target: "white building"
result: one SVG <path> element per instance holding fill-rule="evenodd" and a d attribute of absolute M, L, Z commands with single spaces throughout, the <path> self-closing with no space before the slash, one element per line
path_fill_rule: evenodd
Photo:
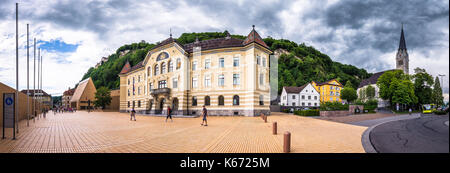
<path fill-rule="evenodd" d="M 283 89 L 281 95 L 281 101 L 280 101 L 282 106 L 304 107 L 319 107 L 320 105 L 320 93 L 313 87 L 311 83 L 309 83 L 299 87 L 283 87 Z"/>

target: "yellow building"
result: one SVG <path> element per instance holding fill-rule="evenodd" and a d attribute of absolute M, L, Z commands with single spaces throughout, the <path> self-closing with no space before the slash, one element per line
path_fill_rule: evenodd
<path fill-rule="evenodd" d="M 334 101 L 342 102 L 342 100 L 340 97 L 341 91 L 343 87 L 344 86 L 335 79 L 333 79 L 322 83 L 314 82 L 316 81 L 311 82 L 311 83 L 318 92 L 319 90 L 320 96 L 320 102 L 336 102 Z"/>
<path fill-rule="evenodd" d="M 269 56 L 272 52 L 259 35 L 253 28 L 245 40 L 233 38 L 228 35 L 224 38 L 199 41 L 183 45 L 171 37 L 163 41 L 147 52 L 145 59 L 132 67 L 127 63 L 119 74 L 120 80 L 120 112 L 128 112 L 133 108 L 141 114 L 165 114 L 168 106 L 170 106 L 174 115 L 200 115 L 204 104 L 208 110 L 208 115 L 237 115 L 254 116 L 262 113 L 269 114 L 269 93 L 270 89 L 269 80 Z"/>

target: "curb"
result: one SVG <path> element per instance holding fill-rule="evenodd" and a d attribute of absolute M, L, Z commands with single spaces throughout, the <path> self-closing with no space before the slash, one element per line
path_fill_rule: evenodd
<path fill-rule="evenodd" d="M 377 124 L 372 126 L 365 130 L 362 136 L 361 140 L 363 147 L 367 154 L 368 153 L 378 153 L 378 152 L 373 146 L 370 140 L 370 134 L 373 129 L 378 126 L 387 123 L 397 121 L 413 119 L 420 118 L 420 114 L 421 113 L 417 114 L 418 113 L 414 114 L 410 117 L 407 117 L 402 119 L 392 120 L 380 123 Z"/>
<path fill-rule="evenodd" d="M 449 126 L 449 121 L 446 121 L 444 124 L 448 126 Z"/>

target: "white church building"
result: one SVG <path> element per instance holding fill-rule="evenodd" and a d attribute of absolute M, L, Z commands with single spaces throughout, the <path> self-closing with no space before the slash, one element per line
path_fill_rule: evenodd
<path fill-rule="evenodd" d="M 384 100 L 379 97 L 379 89 L 376 83 L 381 75 L 388 71 L 393 71 L 391 70 L 385 70 L 387 71 L 378 72 L 374 74 L 369 78 L 362 81 L 359 85 L 357 90 L 358 98 L 362 98 L 361 93 L 363 93 L 360 91 L 365 89 L 369 86 L 375 87 L 375 97 L 378 101 L 378 107 L 385 107 L 389 106 L 389 102 L 388 100 Z M 402 26 L 400 39 L 399 46 L 396 56 L 396 69 L 392 69 L 395 70 L 403 70 L 404 74 L 409 74 L 409 56 L 407 52 L 406 44 L 405 39 L 403 28 L 403 26 Z"/>

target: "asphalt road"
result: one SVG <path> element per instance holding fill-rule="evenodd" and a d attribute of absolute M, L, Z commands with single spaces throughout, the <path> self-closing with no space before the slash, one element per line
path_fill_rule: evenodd
<path fill-rule="evenodd" d="M 419 118 L 396 121 L 379 125 L 372 130 L 370 134 L 370 141 L 377 152 L 382 153 L 449 153 L 449 126 L 445 125 L 445 122 L 450 120 L 448 115 L 423 115 Z"/>

